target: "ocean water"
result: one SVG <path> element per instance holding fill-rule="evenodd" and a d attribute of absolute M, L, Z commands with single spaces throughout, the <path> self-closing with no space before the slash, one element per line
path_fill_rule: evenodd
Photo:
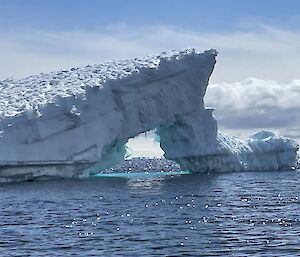
<path fill-rule="evenodd" d="M 157 176 L 147 177 L 109 178 L 97 177 L 86 180 L 68 180 L 41 182 L 30 182 L 14 184 L 0 184 L 0 256 L 300 256 L 300 171 L 274 172 L 229 173 L 221 174 L 197 174 L 161 177 Z"/>

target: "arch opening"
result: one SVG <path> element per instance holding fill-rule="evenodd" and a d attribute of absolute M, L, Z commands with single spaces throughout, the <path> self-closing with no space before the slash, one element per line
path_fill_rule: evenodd
<path fill-rule="evenodd" d="M 126 144 L 127 154 L 124 159 L 127 160 L 135 158 L 149 158 L 147 159 L 156 158 L 164 158 L 164 152 L 161 148 L 160 146 L 159 137 L 156 133 L 156 129 L 155 129 L 143 132 L 136 136 L 132 138 L 130 138 Z"/>
<path fill-rule="evenodd" d="M 144 174 L 148 177 L 156 176 L 160 176 L 176 174 L 181 174 L 181 169 L 179 165 L 174 161 L 164 158 L 164 152 L 160 146 L 160 139 L 155 129 L 143 132 L 134 137 L 129 139 L 125 145 L 126 152 L 124 160 L 120 163 L 104 170 L 100 170 L 100 175 L 111 175 L 114 177 L 125 177 L 130 176 L 128 177 L 143 176 Z"/>

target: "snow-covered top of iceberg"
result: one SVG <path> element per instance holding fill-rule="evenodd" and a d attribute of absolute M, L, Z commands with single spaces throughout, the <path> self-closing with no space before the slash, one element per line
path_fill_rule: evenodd
<path fill-rule="evenodd" d="M 0 81 L 0 120 L 7 117 L 15 116 L 27 110 L 38 110 L 40 106 L 54 102 L 59 97 L 67 97 L 74 96 L 83 98 L 86 92 L 86 87 L 104 87 L 105 83 L 111 80 L 123 79 L 130 75 L 140 72 L 141 69 L 157 69 L 160 63 L 164 60 L 180 59 L 187 55 L 196 55 L 201 54 L 194 49 L 186 49 L 181 51 L 173 50 L 161 53 L 160 55 L 152 55 L 144 57 L 124 60 L 106 62 L 102 64 L 90 65 L 78 68 L 72 68 L 69 70 L 62 70 L 45 74 L 34 75 L 18 80 L 8 79 Z M 204 52 L 204 54 L 217 54 L 216 50 L 210 50 Z"/>

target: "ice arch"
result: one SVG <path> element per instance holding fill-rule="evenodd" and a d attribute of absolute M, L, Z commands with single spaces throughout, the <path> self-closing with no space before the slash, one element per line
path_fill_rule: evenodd
<path fill-rule="evenodd" d="M 242 141 L 217 133 L 217 123 L 212 114 L 212 109 L 205 107 L 203 100 L 211 73 L 215 64 L 216 50 L 211 50 L 200 53 L 191 48 L 180 52 L 173 51 L 156 56 L 120 61 L 115 61 L 102 64 L 32 76 L 19 80 L 5 80 L 0 82 L 0 181 L 20 181 L 42 176 L 77 177 L 87 176 L 122 161 L 125 153 L 125 145 L 128 139 L 156 127 L 161 139 L 161 146 L 168 158 L 176 161 L 184 167 L 194 171 L 211 171 L 291 168 L 295 163 L 297 146 L 295 142 L 285 138 L 265 136 L 259 139 L 254 137 L 248 141 Z M 268 158 L 262 158 L 262 153 Z"/>

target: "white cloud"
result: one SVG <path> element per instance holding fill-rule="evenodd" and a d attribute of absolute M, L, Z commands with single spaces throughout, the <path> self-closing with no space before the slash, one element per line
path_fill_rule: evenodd
<path fill-rule="evenodd" d="M 300 140 L 300 80 L 294 80 L 287 84 L 280 84 L 274 81 L 269 81 L 251 78 L 239 82 L 212 84 L 208 88 L 205 100 L 206 104 L 216 108 L 215 114 L 221 128 L 239 136 L 244 136 L 249 133 L 261 129 L 268 129 L 277 131 L 279 134 L 289 136 Z"/>
<path fill-rule="evenodd" d="M 179 48 L 194 47 L 200 50 L 214 48 L 219 51 L 218 62 L 211 80 L 215 83 L 239 81 L 248 77 L 256 77 L 284 82 L 299 78 L 300 54 L 300 33 L 296 31 L 290 31 L 262 26 L 258 26 L 254 30 L 219 33 L 207 33 L 162 26 L 148 27 L 132 27 L 124 25 L 105 27 L 98 31 L 70 31 L 56 32 L 19 29 L 1 32 L 0 53 L 0 79 L 12 76 L 19 77 L 34 73 L 51 71 L 57 69 L 96 63 L 112 59 L 117 59 L 155 53 L 172 48 Z"/>

